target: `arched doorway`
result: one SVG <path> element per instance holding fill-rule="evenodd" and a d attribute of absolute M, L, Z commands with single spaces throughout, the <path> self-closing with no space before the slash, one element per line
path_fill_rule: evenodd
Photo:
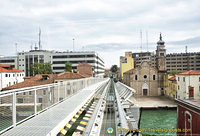
<path fill-rule="evenodd" d="M 142 87 L 142 95 L 145 96 L 149 96 L 149 87 L 145 82 Z"/>

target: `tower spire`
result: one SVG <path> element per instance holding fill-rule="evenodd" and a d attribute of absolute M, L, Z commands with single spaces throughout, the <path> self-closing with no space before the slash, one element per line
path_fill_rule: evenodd
<path fill-rule="evenodd" d="M 162 35 L 160 31 L 160 39 L 162 42 Z"/>

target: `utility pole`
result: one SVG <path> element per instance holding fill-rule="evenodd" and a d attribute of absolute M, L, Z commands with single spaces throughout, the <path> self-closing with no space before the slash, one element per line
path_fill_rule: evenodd
<path fill-rule="evenodd" d="M 73 39 L 73 53 L 75 50 L 75 39 L 73 37 L 72 41 Z"/>

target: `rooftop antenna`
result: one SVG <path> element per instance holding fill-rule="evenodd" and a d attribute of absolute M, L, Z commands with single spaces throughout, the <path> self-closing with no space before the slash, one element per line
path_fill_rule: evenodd
<path fill-rule="evenodd" d="M 75 44 L 75 39 L 73 37 L 72 41 L 73 39 L 73 53 L 75 50 L 75 46 L 74 48 Z"/>
<path fill-rule="evenodd" d="M 17 54 L 18 54 L 17 45 L 19 44 L 15 43 L 16 53 Z"/>
<path fill-rule="evenodd" d="M 141 46 L 140 47 L 142 53 L 142 30 L 140 30 L 140 34 Z"/>
<path fill-rule="evenodd" d="M 39 40 L 38 44 L 39 46 L 39 50 L 41 50 L 42 49 L 41 44 L 41 30 L 39 26 Z"/>
<path fill-rule="evenodd" d="M 189 61 L 188 48 L 189 47 L 185 46 L 185 50 L 187 58 L 187 71 L 189 71 L 190 70 Z"/>
<path fill-rule="evenodd" d="M 147 53 L 149 51 L 148 46 L 148 30 L 146 30 L 146 39 L 147 49 Z"/>

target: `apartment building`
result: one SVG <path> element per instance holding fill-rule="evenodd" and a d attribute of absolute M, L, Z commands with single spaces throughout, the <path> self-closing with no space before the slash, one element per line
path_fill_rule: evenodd
<path fill-rule="evenodd" d="M 176 70 L 183 72 L 183 71 L 192 70 L 200 70 L 200 52 L 195 52 L 197 53 L 193 52 L 195 53 L 179 53 L 167 54 L 166 59 L 167 71 Z"/>
<path fill-rule="evenodd" d="M 195 52 L 191 53 L 171 53 L 166 55 L 166 60 L 167 72 L 169 72 L 173 70 L 176 70 L 181 72 L 189 70 L 200 70 L 200 52 Z M 156 55 L 155 57 L 154 52 L 141 52 L 137 53 L 133 53 L 133 57 L 135 66 L 140 66 L 141 62 L 145 61 L 149 61 L 149 62 L 154 68 L 156 65 Z"/>

